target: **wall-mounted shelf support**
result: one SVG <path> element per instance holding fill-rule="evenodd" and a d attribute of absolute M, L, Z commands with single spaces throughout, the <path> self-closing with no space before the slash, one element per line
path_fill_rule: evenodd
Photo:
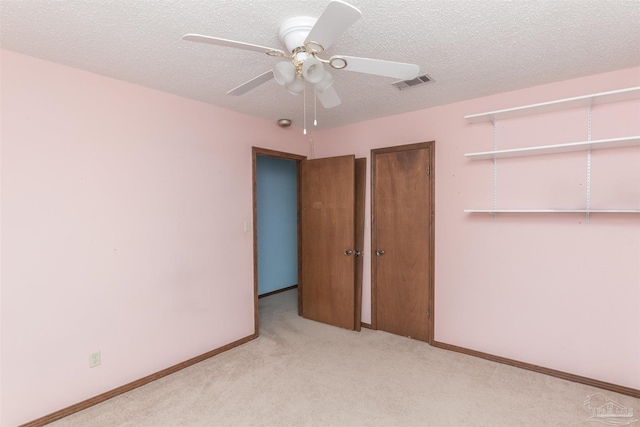
<path fill-rule="evenodd" d="M 503 213 L 640 213 L 640 210 L 628 209 L 592 209 L 588 210 L 584 209 L 498 209 L 500 210 L 492 209 L 468 209 L 463 212 L 470 213 L 488 213 L 492 214 Z"/>
<path fill-rule="evenodd" d="M 618 148 L 636 146 L 640 146 L 640 135 L 636 136 L 587 141 L 541 146 L 493 151 L 472 153 L 464 154 L 471 160 L 487 160 L 497 158 L 507 158 L 531 156 L 543 155 L 560 153 L 611 148 Z"/>
<path fill-rule="evenodd" d="M 591 145 L 588 145 L 587 156 L 587 167 L 586 190 L 586 223 L 589 224 L 590 220 L 590 214 L 591 188 Z M 590 99 L 588 106 L 588 113 L 587 126 L 588 142 L 591 142 L 591 126 L 592 108 L 592 104 L 593 98 Z"/>
<path fill-rule="evenodd" d="M 590 105 L 594 105 L 631 100 L 636 99 L 640 99 L 640 86 L 625 89 L 596 93 L 583 96 L 562 99 L 512 108 L 470 115 L 464 116 L 470 123 L 490 122 L 496 120 L 506 119 L 530 115 L 557 111 L 565 109 L 584 107 Z"/>
<path fill-rule="evenodd" d="M 640 135 L 592 141 L 592 105 L 640 99 L 640 86 L 630 88 L 564 99 L 478 114 L 464 116 L 470 123 L 493 122 L 493 151 L 464 154 L 471 160 L 493 160 L 493 209 L 474 209 L 464 210 L 468 213 L 492 213 L 495 222 L 497 213 L 586 213 L 586 223 L 590 223 L 590 213 L 640 213 L 640 210 L 628 209 L 591 209 L 591 151 L 595 149 L 616 148 L 635 146 L 640 146 Z M 541 155 L 569 152 L 587 151 L 586 184 L 586 209 L 497 209 L 497 159 Z M 587 107 L 587 141 L 504 150 L 497 150 L 497 120 L 550 112 L 577 107 Z"/>
<path fill-rule="evenodd" d="M 494 156 L 493 161 L 493 209 L 497 209 L 497 160 Z M 493 150 L 496 151 L 497 149 L 497 121 L 493 119 Z M 493 217 L 495 223 L 496 220 L 496 215 L 494 212 Z"/>

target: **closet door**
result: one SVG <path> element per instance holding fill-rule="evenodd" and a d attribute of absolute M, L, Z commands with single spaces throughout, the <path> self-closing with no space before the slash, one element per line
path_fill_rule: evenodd
<path fill-rule="evenodd" d="M 356 328 L 355 315 L 356 294 L 355 279 L 355 159 L 354 155 L 301 161 L 301 168 L 301 264 L 300 281 L 302 296 L 302 315 L 306 318 L 352 330 Z"/>
<path fill-rule="evenodd" d="M 373 293 L 373 326 L 378 329 L 424 341 L 430 340 L 430 319 L 433 260 L 432 245 L 433 239 L 431 223 L 433 209 L 432 202 L 432 183 L 430 175 L 431 149 L 428 145 L 422 148 L 396 147 L 372 151 L 373 185 L 372 191 L 373 203 L 373 237 L 372 241 Z"/>

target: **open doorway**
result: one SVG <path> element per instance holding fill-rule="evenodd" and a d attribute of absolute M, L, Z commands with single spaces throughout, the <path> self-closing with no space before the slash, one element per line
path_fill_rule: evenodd
<path fill-rule="evenodd" d="M 297 291 L 288 295 L 297 295 L 297 314 L 308 319 L 357 331 L 361 329 L 362 281 L 364 230 L 364 200 L 366 173 L 366 159 L 355 159 L 354 155 L 308 160 L 304 156 L 253 147 L 254 296 L 255 330 L 259 335 L 260 307 L 268 298 L 259 301 L 260 296 L 278 293 L 297 287 Z M 289 204 L 290 213 L 284 213 L 283 205 Z M 289 188 L 289 194 L 277 194 L 285 189 Z"/>
<path fill-rule="evenodd" d="M 294 287 L 298 284 L 297 251 L 297 166 L 294 160 L 284 159 L 265 156 L 256 156 L 256 181 L 258 252 L 258 294 L 260 298 Z"/>
<path fill-rule="evenodd" d="M 254 286 L 255 332 L 259 331 L 258 298 L 297 287 L 299 271 L 299 247 L 300 237 L 299 216 L 300 212 L 299 201 L 299 187 L 300 161 L 307 158 L 303 156 L 254 147 L 252 151 L 253 163 L 253 198 Z"/>

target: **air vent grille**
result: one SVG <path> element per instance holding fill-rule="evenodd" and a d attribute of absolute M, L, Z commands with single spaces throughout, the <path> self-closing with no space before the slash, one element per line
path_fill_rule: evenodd
<path fill-rule="evenodd" d="M 431 77 L 426 74 L 422 74 L 415 78 L 410 80 L 398 81 L 391 84 L 397 88 L 397 89 L 401 90 L 429 83 L 433 81 Z"/>

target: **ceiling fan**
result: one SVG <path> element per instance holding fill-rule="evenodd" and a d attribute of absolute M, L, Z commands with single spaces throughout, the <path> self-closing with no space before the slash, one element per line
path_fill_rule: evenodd
<path fill-rule="evenodd" d="M 281 24 L 279 30 L 279 37 L 289 53 L 281 50 L 252 44 L 196 34 L 183 35 L 184 40 L 255 51 L 286 60 L 277 63 L 274 68 L 263 73 L 227 92 L 230 95 L 241 95 L 274 78 L 278 84 L 284 87 L 291 93 L 296 95 L 302 93 L 307 82 L 313 85 L 317 97 L 325 108 L 332 108 L 340 105 L 341 101 L 333 86 L 333 76 L 325 68 L 325 64 L 336 70 L 343 70 L 389 77 L 404 80 L 414 79 L 419 73 L 419 66 L 412 64 L 341 55 L 335 55 L 323 60 L 320 55 L 328 48 L 352 25 L 362 16 L 361 11 L 349 4 L 338 0 L 331 0 L 318 19 L 304 16 L 287 19 Z"/>

